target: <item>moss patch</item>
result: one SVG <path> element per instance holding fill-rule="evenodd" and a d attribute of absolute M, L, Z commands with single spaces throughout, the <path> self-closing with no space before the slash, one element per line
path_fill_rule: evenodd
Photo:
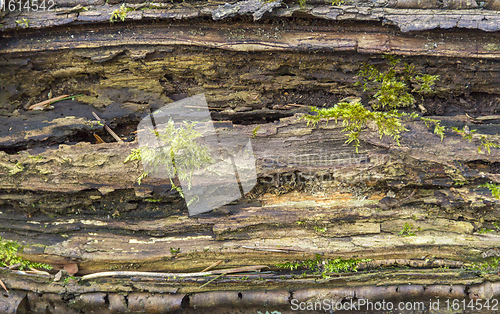
<path fill-rule="evenodd" d="M 279 263 L 275 265 L 277 267 L 281 269 L 285 269 L 293 271 L 299 269 L 306 269 L 310 271 L 314 274 L 320 274 L 324 278 L 328 278 L 328 274 L 334 273 L 357 272 L 357 266 L 362 262 L 368 262 L 372 260 L 368 259 L 352 259 L 343 260 L 342 258 L 328 259 L 322 259 L 318 253 L 315 259 L 300 261 L 289 262 Z"/>
<path fill-rule="evenodd" d="M 6 267 L 17 264 L 21 264 L 20 269 L 30 269 L 28 268 L 44 269 L 49 270 L 53 268 L 50 265 L 41 263 L 35 263 L 24 260 L 18 255 L 18 251 L 22 248 L 20 244 L 15 241 L 7 240 L 0 237 L 0 267 Z"/>

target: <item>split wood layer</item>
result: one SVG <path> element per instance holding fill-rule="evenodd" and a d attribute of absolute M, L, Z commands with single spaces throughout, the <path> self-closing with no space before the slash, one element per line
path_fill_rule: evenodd
<path fill-rule="evenodd" d="M 293 304 L 323 302 L 327 300 L 332 303 L 355 302 L 362 299 L 375 303 L 383 301 L 396 303 L 408 301 L 421 302 L 429 309 L 429 301 L 440 299 L 444 308 L 446 300 L 477 300 L 498 299 L 500 295 L 500 288 L 498 283 L 485 282 L 481 284 L 463 285 L 438 284 L 428 285 L 387 285 L 380 287 L 357 286 L 279 290 L 257 290 L 249 291 L 239 290 L 204 292 L 178 293 L 162 293 L 130 292 L 130 288 L 122 291 L 120 285 L 111 291 L 99 292 L 108 285 L 101 286 L 83 287 L 72 284 L 50 291 L 38 290 L 38 293 L 19 290 L 12 291 L 0 300 L 0 306 L 10 313 L 18 313 L 29 309 L 33 313 L 92 313 L 98 311 L 102 313 L 128 313 L 136 311 L 143 313 L 167 313 L 179 310 L 221 310 L 225 308 L 232 309 L 249 309 L 284 310 L 287 314 Z M 494 313 L 495 310 L 489 311 L 485 309 L 481 313 Z M 22 285 L 25 290 L 28 285 Z"/>

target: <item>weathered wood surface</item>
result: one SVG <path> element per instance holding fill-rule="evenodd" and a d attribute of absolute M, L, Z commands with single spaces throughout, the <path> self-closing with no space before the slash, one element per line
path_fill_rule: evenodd
<path fill-rule="evenodd" d="M 84 12 L 5 15 L 0 32 L 0 185 L 0 236 L 30 245 L 23 250 L 27 259 L 52 264 L 57 271 L 70 262 L 77 262 L 80 275 L 109 270 L 197 272 L 221 259 L 223 268 L 251 265 L 269 265 L 272 273 L 226 276 L 200 289 L 212 278 L 151 280 L 139 277 L 98 279 L 81 286 L 73 282 L 53 282 L 53 278 L 2 270 L 0 278 L 14 291 L 8 302 L 43 312 L 74 313 L 100 309 L 100 313 L 132 310 L 152 294 L 165 294 L 152 302 L 162 303 L 171 310 L 194 305 L 235 304 L 258 307 L 264 290 L 274 290 L 269 302 L 279 308 L 289 304 L 291 295 L 306 300 L 326 289 L 338 288 L 330 296 L 349 298 L 388 293 L 399 299 L 434 296 L 465 298 L 498 297 L 498 276 L 461 270 L 468 263 L 499 255 L 500 233 L 496 226 L 500 201 L 479 184 L 500 181 L 499 150 L 479 154 L 480 134 L 499 145 L 500 80 L 497 2 L 411 2 L 395 1 L 332 6 L 311 1 L 304 9 L 289 3 L 251 23 L 244 15 L 215 22 L 210 19 L 221 3 L 157 4 L 162 8 L 141 10 L 144 4 L 127 4 L 137 9 L 128 13 L 125 23 L 109 24 L 109 15 L 121 5 L 100 1 L 58 2 L 59 9 L 81 4 L 90 8 Z M 252 138 L 259 184 L 244 198 L 206 214 L 189 217 L 184 200 L 171 191 L 167 180 L 146 178 L 140 186 L 135 181 L 142 171 L 140 162 L 122 163 L 137 143 L 134 132 L 140 119 L 174 100 L 204 92 L 219 133 L 241 132 Z M 363 132 L 359 155 L 346 143 L 340 125 L 322 123 L 317 127 L 308 126 L 300 118 L 310 105 L 330 107 L 344 97 L 362 94 L 354 84 L 363 62 L 383 67 L 383 53 L 399 54 L 419 72 L 440 75 L 435 96 L 422 99 L 428 115 L 441 120 L 443 125 L 478 129 L 471 143 L 448 131 L 443 141 L 421 122 L 408 121 L 399 146 L 389 139 L 380 139 L 372 124 Z M 276 271 L 275 263 L 315 258 L 316 253 L 326 258 L 372 258 L 373 262 L 360 265 L 360 273 L 335 276 L 327 280 L 314 275 L 306 278 Z M 47 99 L 48 92 L 54 96 L 85 94 L 76 100 L 56 103 L 47 111 L 28 111 L 29 106 Z M 91 112 L 95 112 L 127 142 L 117 144 L 95 120 Z M 400 236 L 406 222 L 412 225 L 416 236 Z M 15 20 L 29 18 L 28 29 L 21 28 Z M 413 269 L 375 270 L 382 266 L 409 267 Z M 94 132 L 109 143 L 95 145 Z M 389 290 L 376 290 L 374 286 L 386 284 Z M 478 232 L 485 227 L 493 232 Z"/>
<path fill-rule="evenodd" d="M 443 142 L 419 122 L 409 122 L 407 127 L 413 131 L 404 135 L 401 147 L 368 132 L 358 155 L 343 142 L 345 137 L 334 123 L 315 129 L 291 117 L 279 122 L 260 126 L 258 138 L 252 139 L 260 183 L 247 202 L 224 207 L 211 214 L 188 217 L 180 200 L 168 192 L 169 185 L 156 179 L 147 179 L 139 186 L 135 181 L 143 169 L 139 162 L 122 163 L 135 144 L 79 144 L 46 150 L 38 160 L 29 157 L 29 153 L 12 156 L 2 154 L 3 179 L 1 183 L 5 205 L 3 228 L 13 234 L 27 232 L 38 234 L 37 241 L 60 239 L 57 244 L 45 243 L 44 253 L 54 259 L 81 258 L 81 272 L 98 270 L 104 261 L 138 262 L 147 260 L 146 269 L 163 268 L 186 269 L 186 264 L 181 256 L 205 255 L 204 250 L 217 253 L 210 258 L 204 257 L 205 263 L 211 263 L 224 254 L 238 256 L 231 265 L 236 265 L 254 258 L 272 258 L 242 247 L 265 246 L 295 248 L 306 254 L 320 253 L 351 256 L 360 254 L 388 258 L 418 258 L 430 253 L 447 258 L 472 257 L 497 246 L 498 236 L 477 234 L 478 229 L 496 222 L 498 201 L 484 188 L 476 187 L 480 183 L 499 180 L 495 165 L 499 155 L 495 149 L 490 155 L 478 154 L 476 141 L 469 143 L 450 133 Z M 417 192 L 405 203 L 393 209 L 377 204 L 391 189 L 401 200 L 416 188 Z M 417 238 L 397 236 L 406 221 L 422 229 Z M 162 266 L 161 260 L 172 258 L 171 247 L 182 247 L 182 253 Z M 38 214 L 39 210 L 47 214 L 72 212 L 71 216 L 49 218 Z M 256 126 L 236 127 L 227 133 L 239 130 L 248 134 Z M 17 162 L 23 165 L 23 170 L 10 176 L 9 169 L 14 169 Z M 160 204 L 143 201 L 147 197 L 164 200 Z M 456 182 L 467 182 L 464 186 L 457 186 Z M 142 217 L 141 221 L 134 221 L 136 215 Z M 496 125 L 491 125 L 491 132 L 497 130 Z M 118 230 L 127 233 L 117 237 Z M 322 233 L 314 228 L 327 228 Z M 64 193 L 72 193 L 68 200 Z"/>
<path fill-rule="evenodd" d="M 303 7 L 293 2 L 283 3 L 271 12 L 265 14 L 264 18 L 275 17 L 306 16 L 333 21 L 368 21 L 379 22 L 383 20 L 388 24 L 397 26 L 404 32 L 434 29 L 446 29 L 457 28 L 476 29 L 486 31 L 498 31 L 500 26 L 500 19 L 496 10 L 500 10 L 499 0 L 491 0 L 478 3 L 474 0 L 468 1 L 459 0 L 445 1 L 430 0 L 426 1 L 396 0 L 382 1 L 348 1 L 337 6 L 325 5 L 323 1 L 311 1 Z M 108 22 L 113 11 L 119 9 L 122 4 L 112 4 L 93 1 L 78 1 L 69 3 L 59 2 L 50 11 L 22 12 L 12 12 L 4 17 L 4 29 L 29 28 L 44 28 L 54 26 L 65 26 L 77 24 Z M 171 20 L 205 18 L 220 19 L 218 13 L 225 2 L 199 1 L 176 3 L 163 2 L 149 3 L 134 3 L 130 1 L 125 5 L 132 10 L 127 13 L 125 21 Z M 242 15 L 248 15 L 254 12 L 241 11 L 227 16 Z M 15 22 L 23 19 L 29 20 L 28 26 Z M 74 8 L 77 4 L 85 7 L 88 10 Z"/>

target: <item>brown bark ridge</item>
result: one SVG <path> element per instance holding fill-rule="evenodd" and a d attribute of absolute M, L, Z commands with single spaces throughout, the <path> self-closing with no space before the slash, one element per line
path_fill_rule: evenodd
<path fill-rule="evenodd" d="M 8 290 L 0 300 L 0 308 L 6 313 L 100 313 L 213 311 L 214 306 L 245 310 L 291 312 L 292 300 L 315 302 L 324 298 L 341 302 L 363 299 L 426 300 L 436 297 L 462 299 L 498 298 L 500 289 L 495 260 L 500 255 L 499 200 L 480 184 L 500 182 L 500 149 L 477 151 L 484 141 L 500 145 L 498 133 L 500 81 L 497 1 L 353 1 L 332 5 L 311 1 L 302 6 L 291 2 L 267 3 L 251 1 L 228 4 L 213 1 L 144 3 L 129 0 L 124 21 L 109 22 L 112 13 L 122 7 L 121 2 L 83 1 L 59 1 L 52 12 L 2 12 L 0 27 L 0 236 L 24 244 L 23 258 L 55 266 L 48 276 L 1 268 L 0 278 Z M 173 101 L 205 92 L 216 130 L 223 136 L 238 132 L 251 138 L 258 178 L 257 186 L 245 197 L 213 211 L 189 217 L 184 199 L 170 190 L 170 181 L 145 177 L 141 185 L 136 182 L 143 170 L 139 161 L 123 163 L 133 148 L 138 147 L 135 131 L 141 118 Z M 380 138 L 375 125 L 370 124 L 361 132 L 359 154 L 346 140 L 341 121 L 309 125 L 302 119 L 309 106 L 330 107 L 347 96 L 359 96 L 368 101 L 355 84 L 363 64 L 385 67 L 384 53 L 396 55 L 420 73 L 439 75 L 434 94 L 418 100 L 428 117 L 438 119 L 447 129 L 443 141 L 420 121 L 405 118 L 399 146 L 389 138 Z M 301 268 L 292 271 L 279 269 L 276 264 L 317 259 L 332 260 L 363 259 L 356 272 L 319 274 Z M 67 99 L 32 110 L 34 105 L 62 95 L 82 95 L 73 100 Z M 466 126 L 476 130 L 469 141 L 449 130 Z M 222 260 L 216 268 L 202 277 L 192 275 Z M 59 270 L 77 263 L 75 278 Z M 246 273 L 229 273 L 228 269 L 252 266 Z M 117 272 L 111 276 L 81 277 L 98 272 Z M 124 143 L 110 136 L 103 125 L 109 126 Z M 155 276 L 143 272 L 166 273 L 173 275 Z M 107 143 L 96 144 L 96 137 Z"/>

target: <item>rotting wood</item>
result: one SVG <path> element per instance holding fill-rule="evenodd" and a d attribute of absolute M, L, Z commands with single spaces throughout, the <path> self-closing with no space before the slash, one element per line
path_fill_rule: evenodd
<path fill-rule="evenodd" d="M 343 99 L 359 95 L 353 84 L 362 63 L 381 64 L 383 53 L 401 55 L 420 72 L 440 75 L 436 96 L 424 99 L 425 109 L 447 127 L 468 125 L 498 144 L 499 49 L 497 12 L 475 7 L 497 8 L 497 0 L 479 4 L 473 1 L 395 1 L 336 6 L 311 1 L 302 9 L 291 3 L 266 15 L 256 24 L 241 16 L 215 23 L 209 20 L 220 3 L 161 4 L 159 9 L 148 9 L 142 3 L 126 5 L 142 10 L 128 13 L 125 23 L 108 24 L 110 12 L 120 7 L 111 1 L 109 6 L 102 1 L 59 2 L 65 13 L 6 15 L 1 35 L 0 114 L 10 125 L 0 125 L 0 145 L 7 153 L 0 154 L 0 229 L 2 236 L 28 244 L 22 255 L 31 260 L 52 264 L 56 271 L 72 263 L 79 266 L 77 276 L 103 271 L 128 272 L 197 272 L 223 259 L 225 268 L 264 264 L 272 268 L 269 273 L 199 278 L 96 278 L 81 286 L 71 276 L 53 283 L 53 277 L 1 269 L 1 278 L 16 297 L 1 299 L 19 309 L 27 305 L 38 313 L 103 311 L 119 312 L 161 309 L 166 311 L 226 305 L 258 308 L 263 302 L 289 310 L 291 296 L 310 301 L 321 296 L 333 299 L 363 297 L 375 300 L 389 296 L 407 300 L 423 297 L 483 298 L 498 297 L 498 274 L 469 270 L 470 264 L 495 256 L 500 243 L 497 222 L 499 201 L 478 184 L 499 180 L 499 151 L 481 155 L 477 150 L 481 137 L 474 136 L 471 143 L 448 131 L 443 142 L 421 123 L 407 121 L 400 148 L 388 139 L 381 139 L 370 124 L 363 136 L 359 155 L 347 144 L 339 126 L 331 122 L 312 129 L 299 119 L 309 105 L 329 106 Z M 132 148 L 138 147 L 133 132 L 142 117 L 176 99 L 200 93 L 206 93 L 218 132 L 240 131 L 250 136 L 257 157 L 258 185 L 245 199 L 200 216 L 188 217 L 184 203 L 163 180 L 146 179 L 140 187 L 135 181 L 142 171 L 139 163 L 122 163 Z M 358 265 L 359 272 L 322 278 L 318 275 L 278 272 L 274 264 L 315 259 L 319 254 L 323 259 L 346 258 L 373 259 Z M 122 137 L 133 143 L 91 145 L 93 133 L 110 141 L 102 128 L 91 121 L 94 109 Z M 78 101 L 55 104 L 53 111 L 31 113 L 24 110 L 52 94 L 82 94 Z M 29 18 L 28 29 L 21 29 L 14 20 Z M 383 206 L 383 198 L 393 199 L 399 206 Z M 74 5 L 89 6 L 89 11 L 78 12 Z M 410 225 L 415 236 L 400 234 Z M 332 164 L 325 163 L 320 154 L 329 154 Z M 43 41 L 37 31 L 44 31 Z"/>

